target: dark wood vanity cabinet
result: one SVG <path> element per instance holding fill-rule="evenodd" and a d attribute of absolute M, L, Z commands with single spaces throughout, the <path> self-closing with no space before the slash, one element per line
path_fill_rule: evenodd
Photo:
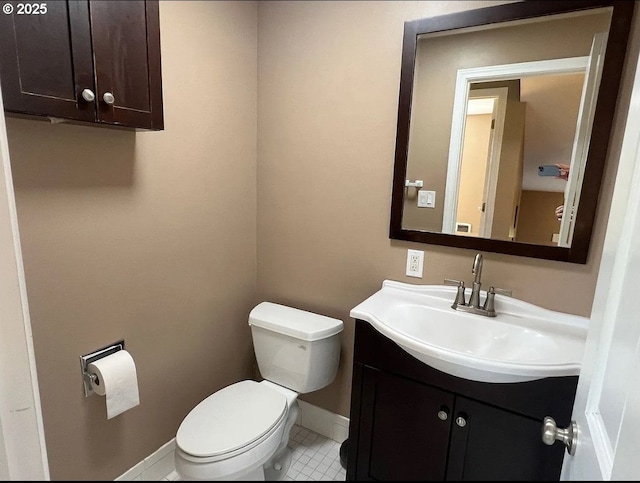
<path fill-rule="evenodd" d="M 163 129 L 163 112 L 161 78 L 159 16 L 158 1 L 60 1 L 30 4 L 27 11 L 24 3 L 9 2 L 14 12 L 0 16 L 0 74 L 5 112 L 23 115 L 45 116 L 106 125 L 155 130 Z"/>
<path fill-rule="evenodd" d="M 526 382 L 502 384 L 476 382 L 449 375 L 423 364 L 364 322 L 357 320 L 356 329 L 347 466 L 347 480 L 559 480 L 565 448 L 560 442 L 548 447 L 541 441 L 544 416 L 552 416 L 560 428 L 569 425 L 578 376 L 555 378 Z"/>

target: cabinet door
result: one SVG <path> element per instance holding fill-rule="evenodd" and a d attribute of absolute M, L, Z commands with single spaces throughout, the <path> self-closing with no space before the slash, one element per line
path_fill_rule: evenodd
<path fill-rule="evenodd" d="M 90 1 L 90 25 L 93 43 L 98 110 L 97 117 L 99 122 L 151 129 L 163 129 L 160 52 L 159 15 L 157 1 L 132 1 Z"/>
<path fill-rule="evenodd" d="M 450 433 L 450 416 L 453 405 L 453 395 L 420 383 L 367 367 L 364 367 L 358 459 L 356 466 L 356 480 L 443 480 L 445 475 L 448 442 Z M 441 410 L 449 416 L 444 420 L 437 415 Z"/>
<path fill-rule="evenodd" d="M 95 102 L 86 102 L 81 95 L 84 89 L 94 90 L 93 69 L 88 16 L 88 3 L 80 1 L 56 1 L 38 4 L 38 14 L 19 14 L 19 2 L 7 2 L 13 6 L 13 14 L 0 14 L 0 63 L 3 97 L 5 110 L 18 113 L 51 116 L 86 121 L 95 121 Z M 35 4 L 29 4 L 33 10 Z"/>
<path fill-rule="evenodd" d="M 450 457 L 447 472 L 447 480 L 506 480 L 510 481 L 523 480 L 559 480 L 565 446 L 559 444 L 551 446 L 544 444 L 541 439 L 542 421 L 537 420 L 458 396 L 456 399 L 451 436 Z M 458 417 L 464 418 L 464 426 L 460 426 L 456 421 Z"/>

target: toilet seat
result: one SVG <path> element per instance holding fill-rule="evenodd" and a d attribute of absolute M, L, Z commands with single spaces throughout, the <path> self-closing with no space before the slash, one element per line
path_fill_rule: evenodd
<path fill-rule="evenodd" d="M 265 385 L 251 380 L 244 380 L 226 387 L 214 393 L 202 401 L 185 417 L 178 430 L 176 437 L 176 444 L 182 457 L 192 462 L 205 463 L 229 458 L 248 451 L 266 440 L 282 427 L 287 415 L 287 400 L 284 394 Z"/>

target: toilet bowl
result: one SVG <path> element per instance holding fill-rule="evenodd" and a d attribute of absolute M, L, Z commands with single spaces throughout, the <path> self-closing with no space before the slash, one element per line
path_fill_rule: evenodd
<path fill-rule="evenodd" d="M 175 464 L 177 472 L 183 480 L 283 480 L 291 463 L 291 452 L 288 445 L 290 431 L 298 416 L 297 394 L 314 391 L 331 383 L 336 375 L 340 351 L 339 338 L 343 325 L 340 320 L 264 301 L 253 309 L 249 318 L 256 357 L 261 375 L 266 378 L 261 381 L 243 380 L 215 392 L 193 408 L 181 423 L 176 436 Z"/>
<path fill-rule="evenodd" d="M 269 462 L 266 469 L 274 473 L 274 479 L 279 479 L 277 473 L 287 466 L 287 450 L 281 447 L 298 415 L 297 394 L 267 381 L 258 382 L 245 380 L 226 387 L 205 399 L 189 413 L 180 426 L 176 439 L 176 471 L 185 478 L 197 480 L 265 480 L 263 465 Z"/>

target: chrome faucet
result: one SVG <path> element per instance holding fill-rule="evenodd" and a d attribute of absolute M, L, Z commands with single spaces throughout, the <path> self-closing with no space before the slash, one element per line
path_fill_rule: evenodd
<path fill-rule="evenodd" d="M 479 253 L 475 255 L 472 270 L 474 277 L 471 294 L 468 303 L 465 300 L 465 286 L 463 281 L 458 281 L 458 289 L 455 301 L 452 305 L 452 309 L 469 312 L 491 317 L 495 317 L 496 313 L 494 308 L 495 292 L 494 287 L 490 287 L 486 294 L 484 304 L 480 304 L 481 286 L 481 279 L 483 263 L 483 255 Z"/>
<path fill-rule="evenodd" d="M 483 255 L 479 253 L 475 255 L 475 256 L 472 268 L 472 272 L 474 275 L 474 281 L 472 287 L 472 291 L 470 299 L 468 305 L 475 308 L 480 308 L 480 298 L 481 282 L 481 278 L 483 263 Z"/>

